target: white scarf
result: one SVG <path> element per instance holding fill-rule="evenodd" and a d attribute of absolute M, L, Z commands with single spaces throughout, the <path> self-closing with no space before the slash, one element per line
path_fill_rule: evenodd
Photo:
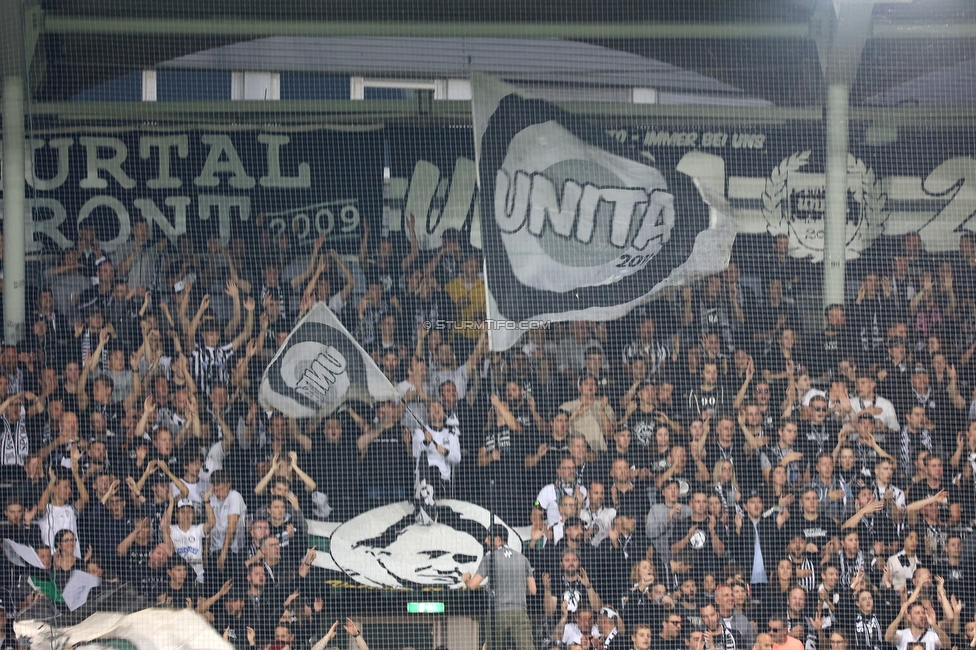
<path fill-rule="evenodd" d="M 3 430 L 0 434 L 0 463 L 4 466 L 23 465 L 26 457 L 29 453 L 29 440 L 26 429 L 26 411 L 22 405 L 20 415 L 14 429 L 11 425 L 6 415 L 0 416 L 3 426 Z"/>

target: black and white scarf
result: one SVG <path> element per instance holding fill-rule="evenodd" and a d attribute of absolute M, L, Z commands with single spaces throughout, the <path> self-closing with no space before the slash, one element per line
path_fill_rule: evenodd
<path fill-rule="evenodd" d="M 0 435 L 0 462 L 3 466 L 24 465 L 24 461 L 29 453 L 29 440 L 26 428 L 26 411 L 22 405 L 20 415 L 16 423 L 12 425 L 5 414 L 0 417 L 4 429 Z"/>
<path fill-rule="evenodd" d="M 872 613 L 871 615 L 866 615 L 857 610 L 855 617 L 854 626 L 854 646 L 860 650 L 880 650 L 884 647 L 882 627 L 876 615 Z"/>
<path fill-rule="evenodd" d="M 837 553 L 840 578 L 840 585 L 849 586 L 852 579 L 858 572 L 864 570 L 865 564 L 863 552 L 859 550 L 853 559 L 848 558 L 843 550 Z"/>
<path fill-rule="evenodd" d="M 915 450 L 920 447 L 926 450 L 930 453 L 935 453 L 930 431 L 922 429 L 916 433 L 916 439 L 912 441 L 912 436 L 907 426 L 902 428 L 901 435 L 901 457 L 899 460 L 901 467 L 906 468 L 914 467 L 914 460 Z"/>

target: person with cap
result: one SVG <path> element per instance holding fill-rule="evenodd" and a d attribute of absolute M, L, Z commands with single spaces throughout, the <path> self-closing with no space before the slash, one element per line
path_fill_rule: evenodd
<path fill-rule="evenodd" d="M 605 606 L 600 608 L 597 614 L 593 638 L 590 646 L 596 650 L 627 650 L 628 642 L 622 631 L 622 623 L 618 612 L 613 608 Z"/>
<path fill-rule="evenodd" d="M 216 518 L 210 502 L 209 490 L 204 496 L 204 506 L 206 513 L 206 521 L 201 524 L 194 523 L 196 513 L 193 501 L 188 498 L 183 498 L 177 501 L 171 494 L 168 507 L 160 524 L 160 528 L 163 539 L 172 552 L 182 558 L 195 573 L 195 581 L 204 582 L 205 560 L 204 552 L 205 541 L 216 523 Z M 173 524 L 174 503 L 176 511 L 176 520 Z"/>
<path fill-rule="evenodd" d="M 941 425 L 945 430 L 954 421 L 953 415 L 956 408 L 948 394 L 939 395 L 931 385 L 929 370 L 923 364 L 916 364 L 910 378 L 910 385 L 905 392 L 904 409 L 919 407 L 923 408 L 928 422 Z M 948 435 L 948 431 L 944 430 L 942 435 Z"/>
<path fill-rule="evenodd" d="M 488 646 L 506 648 L 506 636 L 511 635 L 516 650 L 534 650 L 532 627 L 527 611 L 527 596 L 536 596 L 536 584 L 531 565 L 521 553 L 507 545 L 509 531 L 503 524 L 494 524 L 489 528 L 487 543 L 490 549 L 483 557 L 475 574 L 463 573 L 460 579 L 467 589 L 476 589 L 490 577 L 493 600 L 494 625 L 486 634 L 490 639 Z M 491 640 L 498 646 L 492 645 Z"/>

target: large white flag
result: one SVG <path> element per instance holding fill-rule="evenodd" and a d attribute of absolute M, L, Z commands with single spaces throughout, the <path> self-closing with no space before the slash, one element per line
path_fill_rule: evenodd
<path fill-rule="evenodd" d="M 605 320 L 617 319 L 666 290 L 726 268 L 735 234 L 734 220 L 708 197 L 687 208 L 676 209 L 676 188 L 696 196 L 692 179 L 678 170 L 656 165 L 652 156 L 629 140 L 621 143 L 600 125 L 595 125 L 548 102 L 524 97 L 511 86 L 477 73 L 473 77 L 473 119 L 480 194 L 481 236 L 485 261 L 491 348 L 498 351 L 510 348 L 534 321 Z"/>
<path fill-rule="evenodd" d="M 333 412 L 349 399 L 372 403 L 400 399 L 394 385 L 388 380 L 366 351 L 357 343 L 325 303 L 317 302 L 291 332 L 266 369 L 259 390 L 259 402 L 266 408 L 273 408 L 293 418 L 321 417 Z"/>

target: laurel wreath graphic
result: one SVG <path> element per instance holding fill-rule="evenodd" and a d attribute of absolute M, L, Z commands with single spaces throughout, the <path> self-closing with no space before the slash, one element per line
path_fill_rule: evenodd
<path fill-rule="evenodd" d="M 799 258 L 810 258 L 815 262 L 823 261 L 823 247 L 814 246 L 794 228 L 790 227 L 792 219 L 789 207 L 788 179 L 790 174 L 799 170 L 808 164 L 812 152 L 807 150 L 791 154 L 775 167 L 766 181 L 762 199 L 762 210 L 768 224 L 767 231 L 774 235 L 788 234 L 790 238 L 790 255 Z M 886 204 L 887 196 L 883 193 L 881 181 L 863 160 L 848 154 L 847 173 L 854 200 L 862 206 L 861 221 L 847 243 L 846 258 L 856 259 L 866 247 L 884 232 L 884 225 L 889 216 Z"/>

